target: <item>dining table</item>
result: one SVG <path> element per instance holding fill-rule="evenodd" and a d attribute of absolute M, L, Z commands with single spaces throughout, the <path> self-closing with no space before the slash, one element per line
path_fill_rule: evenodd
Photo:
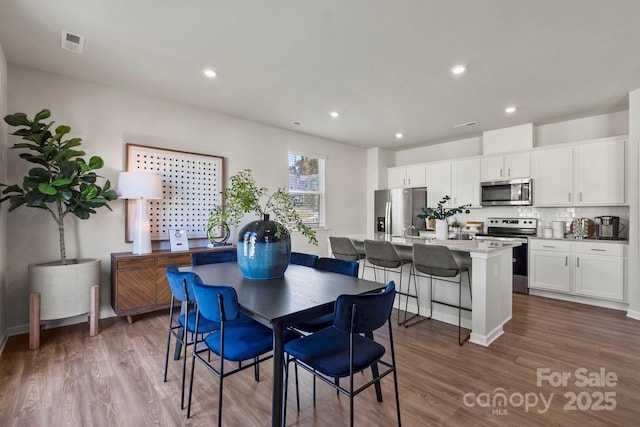
<path fill-rule="evenodd" d="M 246 279 L 236 262 L 227 262 L 186 267 L 181 267 L 180 271 L 197 273 L 205 284 L 232 286 L 236 291 L 241 311 L 253 319 L 271 328 L 273 332 L 273 379 L 272 402 L 272 426 L 284 426 L 283 413 L 284 403 L 283 399 L 284 363 L 284 334 L 287 328 L 332 312 L 337 297 L 344 294 L 360 294 L 383 289 L 387 284 L 298 265 L 289 265 L 283 277 L 264 280 Z"/>

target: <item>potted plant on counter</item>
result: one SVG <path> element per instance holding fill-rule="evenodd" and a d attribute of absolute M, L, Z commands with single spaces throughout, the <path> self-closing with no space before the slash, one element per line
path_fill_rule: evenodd
<path fill-rule="evenodd" d="M 224 205 L 215 206 L 208 217 L 207 228 L 210 240 L 214 239 L 217 228 L 225 230 L 229 227 L 237 227 L 244 216 L 249 213 L 257 215 L 260 219 L 249 223 L 239 231 L 237 246 L 238 263 L 245 277 L 252 279 L 268 279 L 282 276 L 290 262 L 291 245 L 290 230 L 294 228 L 307 238 L 310 243 L 317 245 L 316 232 L 304 223 L 296 209 L 290 196 L 282 187 L 270 194 L 266 187 L 258 187 L 250 169 L 245 169 L 230 177 L 231 186 L 222 193 Z"/>
<path fill-rule="evenodd" d="M 444 240 L 448 239 L 448 229 L 447 218 L 460 213 L 468 214 L 471 204 L 462 205 L 458 207 L 448 208 L 445 205 L 450 201 L 450 195 L 445 195 L 437 204 L 435 208 L 430 207 L 422 208 L 422 213 L 417 215 L 419 218 L 431 220 L 436 220 L 436 240 Z"/>
<path fill-rule="evenodd" d="M 29 265 L 29 279 L 30 293 L 41 294 L 40 320 L 48 320 L 74 316 L 88 312 L 91 286 L 100 284 L 100 259 L 68 259 L 66 253 L 64 220 L 69 214 L 85 221 L 101 207 L 110 208 L 107 203 L 117 198 L 116 190 L 111 189 L 109 179 L 102 186 L 98 185 L 99 176 L 94 172 L 104 165 L 102 158 L 93 155 L 87 163 L 83 157 L 85 152 L 79 150 L 82 140 L 78 138 L 65 138 L 72 128 L 59 124 L 52 133 L 53 121 L 46 123 L 41 122 L 50 117 L 50 111 L 44 108 L 31 120 L 23 113 L 8 114 L 4 119 L 7 124 L 19 128 L 11 134 L 21 137 L 25 142 L 14 144 L 13 149 L 21 149 L 20 158 L 34 165 L 22 179 L 20 184 L 0 184 L 3 189 L 0 203 L 9 201 L 9 213 L 23 206 L 44 210 L 51 216 L 58 229 L 60 254 L 58 260 Z"/>

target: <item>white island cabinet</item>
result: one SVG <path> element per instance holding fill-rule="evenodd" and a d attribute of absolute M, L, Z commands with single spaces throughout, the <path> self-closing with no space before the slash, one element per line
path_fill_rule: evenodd
<path fill-rule="evenodd" d="M 503 326 L 512 318 L 512 265 L 513 247 L 519 246 L 519 243 L 495 242 L 471 240 L 438 240 L 423 238 L 398 238 L 383 234 L 377 234 L 373 236 L 359 235 L 346 236 L 357 242 L 361 242 L 368 238 L 378 240 L 386 240 L 391 242 L 401 251 L 411 251 L 412 245 L 416 243 L 444 245 L 454 252 L 454 257 L 461 258 L 462 262 L 470 263 L 471 280 L 472 284 L 471 321 L 463 318 L 463 327 L 471 328 L 470 342 L 487 347 L 504 333 Z M 421 278 L 418 282 L 418 293 L 420 297 L 420 315 L 428 315 L 429 309 L 430 282 Z M 438 304 L 434 304 L 433 319 L 458 325 L 457 308 L 455 314 Z M 452 297 L 452 301 L 457 302 L 458 292 L 457 288 L 450 285 L 440 288 L 437 279 L 434 282 L 436 296 Z M 398 292 L 406 292 L 408 282 L 410 265 L 406 265 L 401 285 L 396 274 L 389 274 L 387 280 L 395 280 Z M 366 267 L 366 279 L 374 280 L 372 269 Z M 468 294 L 468 289 L 463 291 L 463 306 L 467 303 L 464 296 Z M 409 311 L 416 311 L 417 306 L 409 307 Z M 466 277 L 463 278 L 463 287 L 467 286 Z"/>

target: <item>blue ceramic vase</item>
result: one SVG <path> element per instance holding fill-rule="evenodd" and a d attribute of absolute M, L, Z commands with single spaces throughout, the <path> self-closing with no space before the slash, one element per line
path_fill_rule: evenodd
<path fill-rule="evenodd" d="M 290 262 L 291 248 L 291 242 L 290 233 L 280 225 L 282 230 L 280 236 L 276 237 L 278 226 L 276 222 L 270 220 L 267 214 L 263 220 L 253 221 L 241 229 L 238 236 L 237 251 L 237 261 L 245 278 L 262 280 L 282 277 Z"/>

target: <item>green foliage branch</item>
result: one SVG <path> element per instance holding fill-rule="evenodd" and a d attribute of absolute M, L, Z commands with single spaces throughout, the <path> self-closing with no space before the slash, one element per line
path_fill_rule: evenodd
<path fill-rule="evenodd" d="M 245 214 L 253 212 L 263 219 L 267 214 L 277 225 L 276 238 L 294 228 L 306 237 L 309 243 L 317 245 L 316 231 L 304 223 L 298 213 L 290 196 L 283 188 L 279 188 L 270 195 L 266 187 L 258 187 L 250 169 L 245 169 L 230 177 L 230 186 L 222 193 L 224 205 L 215 205 L 209 215 L 206 227 L 210 239 L 215 238 L 215 230 L 219 227 L 237 227 Z M 264 205 L 260 201 L 266 198 Z"/>

